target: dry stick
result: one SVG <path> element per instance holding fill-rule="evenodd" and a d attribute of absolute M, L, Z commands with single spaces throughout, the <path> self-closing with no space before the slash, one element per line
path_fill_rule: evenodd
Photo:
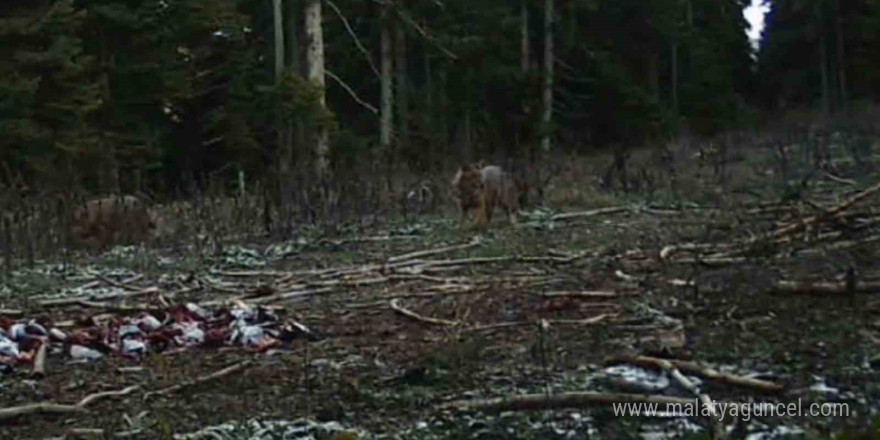
<path fill-rule="evenodd" d="M 40 307 L 66 306 L 79 304 L 80 301 L 99 301 L 111 299 L 122 299 L 151 294 L 160 292 L 159 291 L 158 287 L 152 286 L 147 288 L 129 292 L 124 292 L 102 295 L 89 295 L 66 298 L 45 300 L 39 302 Z"/>
<path fill-rule="evenodd" d="M 544 292 L 539 295 L 546 297 L 573 297 L 596 298 L 607 298 L 621 296 L 615 292 L 601 291 L 555 291 L 553 292 Z"/>
<path fill-rule="evenodd" d="M 244 369 L 253 362 L 250 360 L 245 360 L 207 375 L 201 376 L 193 380 L 191 380 L 154 391 L 151 391 L 144 394 L 143 398 L 145 400 L 154 395 L 169 395 L 186 387 L 196 385 L 216 379 L 232 374 Z"/>
<path fill-rule="evenodd" d="M 730 244 L 717 244 L 695 243 L 682 243 L 678 244 L 665 246 L 659 253 L 660 258 L 664 260 L 669 258 L 673 254 L 682 251 L 709 250 L 714 250 L 720 248 L 729 248 L 734 246 Z"/>
<path fill-rule="evenodd" d="M 163 311 L 163 308 L 151 307 L 145 304 L 133 306 L 127 306 L 117 305 L 100 302 L 82 300 L 77 302 L 77 305 L 87 308 L 95 308 L 104 310 L 109 312 L 120 313 L 128 313 L 151 312 L 155 313 L 156 312 Z"/>
<path fill-rule="evenodd" d="M 801 281 L 781 280 L 776 282 L 772 289 L 772 293 L 791 294 L 842 294 L 849 293 L 846 282 L 820 281 Z M 880 292 L 880 281 L 864 281 L 855 283 L 855 292 L 863 293 Z"/>
<path fill-rule="evenodd" d="M 126 290 L 139 292 L 144 289 L 138 287 L 127 285 L 144 277 L 142 274 L 139 274 L 122 281 L 117 281 L 98 273 L 94 275 L 102 281 L 115 287 L 121 288 Z"/>
<path fill-rule="evenodd" d="M 394 311 L 412 319 L 434 325 L 455 326 L 460 323 L 457 321 L 453 321 L 437 318 L 424 317 L 402 307 L 398 303 L 399 299 L 395 299 L 389 302 L 390 306 Z"/>
<path fill-rule="evenodd" d="M 67 431 L 65 439 L 72 438 L 97 438 L 101 439 L 106 438 L 112 438 L 116 439 L 121 438 L 133 437 L 141 434 L 144 430 L 137 429 L 126 431 L 121 431 L 108 433 L 106 430 L 98 428 L 72 428 Z"/>
<path fill-rule="evenodd" d="M 407 260 L 433 255 L 471 248 L 479 245 L 478 241 L 474 240 L 469 243 L 465 244 L 448 246 L 440 248 L 418 251 L 408 253 L 388 258 L 387 263 L 395 263 Z"/>
<path fill-rule="evenodd" d="M 646 357 L 642 357 L 641 361 L 649 363 L 653 366 L 661 369 L 671 376 L 676 382 L 689 392 L 698 398 L 700 402 L 706 408 L 707 416 L 713 428 L 713 434 L 712 438 L 716 440 L 726 438 L 725 431 L 717 412 L 716 408 L 708 394 L 700 392 L 696 384 L 685 376 L 668 360 L 658 358 Z"/>
<path fill-rule="evenodd" d="M 231 294 L 241 294 L 241 288 L 230 287 L 226 286 L 222 286 L 212 282 L 205 278 L 199 278 L 200 282 L 208 287 L 213 290 L 220 292 Z"/>
<path fill-rule="evenodd" d="M 361 52 L 367 60 L 368 64 L 378 79 L 381 76 L 373 61 L 369 51 L 364 47 L 351 27 L 348 21 L 337 6 L 331 1 L 327 1 L 327 3 L 334 11 L 343 23 L 347 31 L 352 38 L 356 46 Z"/>
<path fill-rule="evenodd" d="M 824 175 L 831 180 L 836 182 L 848 185 L 855 185 L 858 183 L 854 180 L 837 176 L 825 170 Z"/>
<path fill-rule="evenodd" d="M 618 393 L 571 392 L 552 395 L 540 394 L 534 394 L 487 399 L 471 400 L 461 400 L 450 402 L 440 405 L 438 409 L 452 409 L 493 412 L 578 408 L 609 405 L 617 403 L 639 403 L 665 405 L 676 405 L 680 407 L 695 404 L 694 399 L 657 395 L 649 395 Z"/>
<path fill-rule="evenodd" d="M 211 272 L 217 275 L 231 277 L 257 277 L 268 276 L 283 277 L 291 274 L 289 272 L 268 270 L 264 271 L 254 270 L 249 270 L 247 271 L 213 271 Z"/>
<path fill-rule="evenodd" d="M 306 290 L 298 290 L 286 292 L 258 298 L 248 301 L 253 304 L 276 303 L 288 301 L 295 299 L 332 292 L 336 289 L 329 287 L 323 287 L 321 288 Z"/>
<path fill-rule="evenodd" d="M 438 292 L 424 293 L 405 293 L 384 295 L 377 297 L 375 301 L 348 304 L 344 307 L 353 309 L 368 308 L 386 306 L 389 301 L 402 299 L 419 298 L 435 298 L 440 296 L 455 295 L 484 291 L 488 288 L 484 287 L 477 288 L 472 286 L 462 285 L 450 285 L 450 287 L 454 286 L 460 290 L 447 290 Z"/>
<path fill-rule="evenodd" d="M 438 283 L 449 284 L 468 284 L 470 281 L 462 277 L 440 277 L 421 274 L 397 274 L 397 273 L 388 277 L 391 280 L 405 281 L 412 280 L 420 280 Z"/>
<path fill-rule="evenodd" d="M 88 411 L 86 409 L 75 405 L 71 405 L 51 403 L 44 402 L 0 409 L 0 420 L 6 420 L 25 415 L 38 414 L 62 414 L 83 413 Z"/>
<path fill-rule="evenodd" d="M 365 278 L 350 280 L 342 280 L 338 279 L 322 281 L 313 281 L 305 282 L 305 286 L 309 287 L 320 286 L 326 287 L 329 286 L 342 286 L 355 287 L 376 284 L 380 284 L 388 281 L 389 277 L 379 276 L 380 277 L 369 278 Z"/>
<path fill-rule="evenodd" d="M 618 269 L 614 273 L 615 277 L 627 282 L 632 282 L 636 283 L 642 281 L 642 278 L 634 276 L 627 274 L 622 271 Z"/>
<path fill-rule="evenodd" d="M 20 317 L 24 315 L 24 313 L 22 310 L 12 309 L 0 309 L 0 316 L 16 317 Z"/>
<path fill-rule="evenodd" d="M 749 261 L 743 257 L 706 257 L 704 258 L 688 258 L 675 260 L 675 263 L 686 264 L 700 264 L 706 266 L 724 266 L 742 263 Z"/>
<path fill-rule="evenodd" d="M 856 203 L 880 190 L 880 183 L 871 187 L 856 194 L 849 199 L 828 210 L 823 215 L 815 216 L 796 222 L 780 228 L 770 235 L 770 238 L 777 238 L 794 233 L 802 229 L 828 217 L 833 216 L 847 209 Z"/>
<path fill-rule="evenodd" d="M 95 401 L 103 398 L 127 395 L 139 389 L 141 385 L 133 385 L 122 390 L 101 392 L 89 395 L 84 398 L 74 405 L 63 404 L 59 404 L 48 402 L 38 403 L 0 409 L 0 420 L 5 420 L 24 415 L 39 414 L 60 414 L 83 413 L 87 412 L 86 406 Z"/>
<path fill-rule="evenodd" d="M 551 221 L 567 220 L 577 218 L 589 217 L 606 214 L 612 214 L 625 211 L 629 208 L 620 206 L 622 207 L 608 207 L 578 212 L 562 213 L 551 216 Z"/>
<path fill-rule="evenodd" d="M 546 320 L 547 323 L 553 325 L 574 325 L 583 326 L 596 324 L 603 321 L 607 318 L 613 318 L 619 315 L 617 314 L 607 314 L 607 313 L 579 320 Z M 493 330 L 502 328 L 517 327 L 521 326 L 534 325 L 534 323 L 529 321 L 517 321 L 513 322 L 506 322 L 472 327 L 470 328 L 462 329 L 462 332 L 472 332 Z"/>
<path fill-rule="evenodd" d="M 77 405 L 79 407 L 84 408 L 88 405 L 98 400 L 103 399 L 109 397 L 115 397 L 124 396 L 132 393 L 140 389 L 142 387 L 139 385 L 132 385 L 121 390 L 107 391 L 100 392 L 89 395 L 83 398 Z"/>
<path fill-rule="evenodd" d="M 45 377 L 46 352 L 47 352 L 48 341 L 43 340 L 40 345 L 35 356 L 31 375 L 34 377 Z"/>
<path fill-rule="evenodd" d="M 608 359 L 605 363 L 607 365 L 621 363 L 627 363 L 639 366 L 655 367 L 659 365 L 657 361 L 667 361 L 680 370 L 689 374 L 693 374 L 703 378 L 720 382 L 729 385 L 749 388 L 767 393 L 778 393 L 784 390 L 784 387 L 773 382 L 730 374 L 722 373 L 712 368 L 699 365 L 695 362 L 671 359 L 667 360 L 646 356 L 619 355 Z"/>

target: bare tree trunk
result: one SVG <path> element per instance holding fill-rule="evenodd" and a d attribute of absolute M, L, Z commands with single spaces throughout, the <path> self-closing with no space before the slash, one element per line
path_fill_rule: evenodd
<path fill-rule="evenodd" d="M 290 219 L 290 181 L 291 177 L 290 168 L 290 163 L 292 152 L 292 143 L 290 123 L 286 118 L 279 118 L 277 126 L 277 138 L 278 146 L 276 158 L 278 162 L 275 167 L 277 171 L 277 182 L 279 194 L 279 219 Z M 276 83 L 280 84 L 284 75 L 285 59 L 284 17 L 282 0 L 272 0 L 273 16 L 275 71 Z M 264 212 L 267 225 L 271 224 L 268 212 Z"/>
<path fill-rule="evenodd" d="M 393 78 L 393 73 L 392 44 L 390 31 L 387 23 L 382 23 L 380 31 L 381 59 L 381 110 L 380 133 L 380 146 L 381 152 L 379 156 L 386 166 L 386 178 L 390 180 L 392 157 L 393 103 L 394 103 Z"/>
<path fill-rule="evenodd" d="M 819 51 L 820 52 L 819 57 L 821 81 L 821 96 L 823 117 L 827 120 L 830 112 L 830 92 L 829 81 L 828 62 L 826 37 L 824 32 L 820 32 Z"/>
<path fill-rule="evenodd" d="M 837 0 L 836 5 L 835 30 L 837 51 L 837 62 L 840 108 L 844 113 L 848 113 L 848 103 L 846 79 L 846 64 L 843 31 L 842 18 L 840 11 L 840 2 Z"/>
<path fill-rule="evenodd" d="M 520 66 L 523 77 L 528 79 L 528 74 L 531 67 L 529 17 L 528 0 L 520 0 L 520 33 L 521 41 Z M 529 110 L 529 100 L 524 100 L 521 104 L 519 121 L 517 125 L 517 129 L 514 139 L 514 150 L 516 155 L 525 155 L 533 166 L 533 148 L 526 144 L 526 138 L 525 134 L 530 123 Z"/>
<path fill-rule="evenodd" d="M 284 42 L 282 4 L 282 0 L 273 0 L 272 3 L 273 7 L 274 39 L 275 73 L 276 81 L 280 81 L 281 76 L 283 75 L 284 63 Z"/>
<path fill-rule="evenodd" d="M 432 71 L 430 57 L 427 52 L 424 55 L 425 80 L 426 96 L 426 104 L 425 102 L 426 109 L 426 113 L 429 117 L 433 117 L 432 111 L 433 109 L 433 84 Z"/>
<path fill-rule="evenodd" d="M 407 50 L 406 37 L 402 22 L 398 20 L 394 26 L 395 39 L 394 44 L 394 66 L 396 70 L 396 93 L 398 116 L 398 135 L 396 144 L 398 152 L 407 149 L 409 138 L 408 84 L 407 67 Z"/>
<path fill-rule="evenodd" d="M 544 152 L 549 152 L 552 144 L 550 126 L 552 121 L 553 103 L 553 74 L 554 61 L 553 42 L 554 4 L 553 0 L 545 0 L 544 33 L 544 64 L 543 95 L 542 134 L 541 147 Z"/>
<path fill-rule="evenodd" d="M 325 85 L 324 58 L 324 50 L 322 24 L 321 0 L 308 0 L 305 7 L 305 32 L 308 43 L 307 58 L 308 79 L 316 86 L 320 88 L 321 92 L 319 101 L 321 106 L 326 106 L 324 89 Z M 320 125 L 314 134 L 314 144 L 315 176 L 319 185 L 326 187 L 330 179 L 329 159 L 330 153 L 326 128 Z M 322 202 L 326 205 L 329 201 L 330 194 L 324 192 Z"/>
<path fill-rule="evenodd" d="M 463 141 L 462 145 L 463 149 L 461 157 L 465 157 L 470 159 L 474 158 L 472 144 L 472 139 L 471 135 L 472 127 L 472 122 L 471 118 L 472 112 L 469 105 L 465 110 L 464 118 L 463 131 Z"/>
<path fill-rule="evenodd" d="M 529 70 L 530 56 L 529 20 L 528 4 L 528 0 L 521 0 L 520 5 L 520 10 L 521 20 L 520 24 L 521 30 L 521 70 L 524 74 Z"/>
<path fill-rule="evenodd" d="M 671 76 L 670 80 L 671 84 L 671 102 L 674 121 L 677 127 L 679 113 L 678 96 L 678 42 L 674 39 L 671 44 Z"/>
<path fill-rule="evenodd" d="M 646 81 L 650 88 L 652 98 L 653 97 L 659 101 L 659 92 L 660 94 L 659 85 L 659 57 L 655 51 L 649 50 L 647 56 L 647 65 L 646 74 L 647 76 Z"/>
<path fill-rule="evenodd" d="M 299 35 L 300 29 L 298 21 L 298 10 L 297 5 L 300 3 L 296 0 L 286 0 L 284 5 L 285 11 L 286 41 L 285 46 L 286 52 L 285 59 L 287 67 L 295 74 L 302 74 L 302 71 Z"/>

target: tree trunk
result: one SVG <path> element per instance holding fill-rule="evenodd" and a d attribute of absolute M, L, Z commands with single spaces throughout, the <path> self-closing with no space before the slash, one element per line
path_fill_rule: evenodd
<path fill-rule="evenodd" d="M 827 120 L 830 112 L 830 93 L 828 67 L 827 45 L 824 31 L 820 32 L 819 51 L 819 57 L 821 81 L 821 97 L 823 118 Z"/>
<path fill-rule="evenodd" d="M 386 166 L 386 179 L 390 179 L 391 174 L 392 152 L 393 108 L 394 99 L 393 92 L 393 60 L 391 34 L 389 29 L 387 23 L 383 23 L 380 30 L 381 60 L 381 110 L 380 133 L 380 146 L 381 152 L 379 156 Z"/>
<path fill-rule="evenodd" d="M 293 73 L 302 75 L 302 71 L 299 35 L 300 29 L 297 19 L 298 15 L 297 5 L 300 3 L 296 0 L 286 0 L 284 5 L 285 9 L 285 16 L 284 23 L 286 26 L 286 41 L 285 46 L 286 52 L 285 57 L 286 65 Z"/>
<path fill-rule="evenodd" d="M 325 85 L 324 58 L 321 0 L 308 0 L 305 9 L 305 32 L 308 43 L 307 58 L 308 79 L 321 90 L 319 101 L 321 106 L 326 106 L 324 89 Z M 326 128 L 320 125 L 314 134 L 314 144 L 315 176 L 319 185 L 326 185 L 330 180 L 329 159 L 330 154 Z M 325 193 L 324 197 L 330 196 Z M 322 202 L 327 202 L 326 198 Z"/>
<path fill-rule="evenodd" d="M 528 0 L 520 0 L 520 33 L 521 41 L 520 66 L 524 80 L 529 81 L 529 71 L 531 67 L 530 50 L 529 10 L 528 5 Z M 522 155 L 525 153 L 531 162 L 532 155 L 530 151 L 524 151 L 526 142 L 526 137 L 524 134 L 530 123 L 529 110 L 529 104 L 530 98 L 526 97 L 521 103 L 520 113 L 517 124 L 513 148 L 515 155 Z"/>
<path fill-rule="evenodd" d="M 426 96 L 425 97 L 426 102 L 425 103 L 426 110 L 425 113 L 428 117 L 433 118 L 433 91 L 432 70 L 430 58 L 429 54 L 425 52 L 424 57 L 425 81 Z"/>
<path fill-rule="evenodd" d="M 649 86 L 651 92 L 651 96 L 655 99 L 659 101 L 659 95 L 660 91 L 659 82 L 659 57 L 655 51 L 651 50 L 647 54 L 647 65 L 646 74 L 647 76 L 646 81 Z"/>
<path fill-rule="evenodd" d="M 673 40 L 671 44 L 671 76 L 670 80 L 671 84 L 671 101 L 674 123 L 677 127 L 679 113 L 678 94 L 678 41 Z"/>
<path fill-rule="evenodd" d="M 846 64 L 842 21 L 842 17 L 840 11 L 840 3 L 839 0 L 836 3 L 837 8 L 836 10 L 835 25 L 837 61 L 839 96 L 839 108 L 844 113 L 848 113 L 848 103 L 846 79 Z"/>
<path fill-rule="evenodd" d="M 394 46 L 394 66 L 396 70 L 396 93 L 398 116 L 398 135 L 396 143 L 398 151 L 403 151 L 407 148 L 409 139 L 408 77 L 407 74 L 407 52 L 406 37 L 402 23 L 399 19 L 394 26 L 395 37 Z"/>
<path fill-rule="evenodd" d="M 521 22 L 520 24 L 521 28 L 521 70 L 524 74 L 529 70 L 530 56 L 529 22 L 528 0 L 521 0 L 520 8 Z"/>
<path fill-rule="evenodd" d="M 543 95 L 542 134 L 541 147 L 544 152 L 549 152 L 552 146 L 550 125 L 552 121 L 553 101 L 553 71 L 554 63 L 553 40 L 554 6 L 553 0 L 545 0 L 544 33 L 544 64 Z"/>
<path fill-rule="evenodd" d="M 286 230 L 287 221 L 290 217 L 291 176 L 290 167 L 292 148 L 292 142 L 290 122 L 285 118 L 279 118 L 277 125 L 277 163 L 275 168 L 277 172 L 279 218 L 284 223 L 282 227 Z M 284 74 L 285 60 L 284 18 L 283 14 L 284 6 L 281 0 L 273 0 L 273 18 L 275 70 L 275 79 L 277 84 L 281 83 Z M 268 218 L 268 211 L 263 214 Z M 268 225 L 272 221 L 267 221 Z"/>
<path fill-rule="evenodd" d="M 273 7 L 274 39 L 275 73 L 276 81 L 280 81 L 284 67 L 284 32 L 283 25 L 282 0 L 273 0 L 272 3 Z"/>

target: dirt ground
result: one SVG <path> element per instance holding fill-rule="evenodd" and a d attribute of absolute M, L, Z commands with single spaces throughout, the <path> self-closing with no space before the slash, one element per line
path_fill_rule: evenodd
<path fill-rule="evenodd" d="M 817 214 L 796 204 L 754 202 L 707 205 L 645 204 L 618 199 L 619 210 L 595 211 L 566 219 L 535 211 L 514 227 L 501 218 L 486 231 L 461 230 L 450 216 L 421 217 L 418 229 L 398 223 L 379 224 L 337 237 L 311 240 L 281 258 L 265 259 L 265 242 L 206 256 L 188 256 L 165 249 L 134 258 L 96 258 L 74 262 L 101 270 L 122 267 L 145 276 L 135 286 L 159 285 L 160 275 L 179 277 L 178 286 L 159 289 L 176 303 L 224 300 L 253 292 L 258 285 L 271 286 L 273 293 L 308 292 L 271 301 L 282 316 L 304 324 L 318 334 L 318 340 L 296 339 L 283 349 L 264 354 L 242 348 L 196 349 L 170 354 L 152 353 L 139 360 L 111 357 L 91 363 L 69 364 L 66 355 L 50 354 L 45 378 L 32 380 L 24 367 L 0 377 L 0 409 L 40 402 L 74 404 L 92 393 L 140 386 L 130 394 L 97 400 L 80 414 L 33 414 L 0 421 L 0 439 L 92 436 L 128 432 L 129 438 L 162 439 L 231 420 L 308 418 L 342 424 L 392 436 L 421 423 L 437 428 L 434 435 L 403 435 L 399 438 L 568 438 L 550 427 L 568 426 L 586 414 L 591 430 L 573 431 L 574 438 L 641 438 L 642 426 L 657 419 L 613 416 L 606 405 L 486 416 L 441 408 L 445 402 L 531 393 L 631 392 L 599 377 L 609 358 L 623 354 L 696 361 L 728 373 L 767 380 L 783 386 L 783 392 L 768 393 L 706 379 L 699 387 L 713 399 L 737 402 L 835 401 L 849 404 L 849 417 L 772 417 L 753 422 L 749 429 L 797 425 L 808 438 L 824 438 L 846 431 L 876 439 L 877 428 L 867 428 L 880 405 L 880 303 L 870 287 L 846 288 L 846 273 L 851 269 L 859 287 L 878 280 L 877 249 L 871 227 L 877 195 L 848 208 L 847 229 L 825 217 L 776 241 L 773 233 Z M 19 287 L 0 296 L 0 309 L 22 309 L 27 316 L 47 314 L 57 321 L 103 311 L 78 307 L 41 308 L 34 297 L 85 282 L 64 271 L 39 274 L 23 270 L 6 283 Z M 247 360 L 251 362 L 240 371 L 165 395 L 145 395 Z M 828 209 L 867 186 L 839 188 L 839 198 L 818 200 Z M 831 281 L 833 288 L 793 288 L 784 281 Z M 468 247 L 420 256 L 404 254 L 471 243 Z M 685 243 L 712 244 L 695 252 L 688 251 Z M 241 255 L 267 263 L 250 267 Z M 710 422 L 694 416 L 694 423 L 710 430 Z M 159 254 L 177 258 L 158 266 Z M 687 436 L 686 430 L 662 438 Z M 836 391 L 824 394 L 816 384 Z"/>

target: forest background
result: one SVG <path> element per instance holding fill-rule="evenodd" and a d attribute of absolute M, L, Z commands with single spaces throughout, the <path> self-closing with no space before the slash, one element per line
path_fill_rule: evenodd
<path fill-rule="evenodd" d="M 411 195 L 430 177 L 449 177 L 458 164 L 481 159 L 499 163 L 538 187 L 554 174 L 549 162 L 609 151 L 616 157 L 608 168 L 613 171 L 633 148 L 659 149 L 681 137 L 711 139 L 726 133 L 762 130 L 796 119 L 805 124 L 847 124 L 872 114 L 880 87 L 880 0 L 776 0 L 764 2 L 768 10 L 759 49 L 749 40 L 743 0 L 522 0 L 518 1 L 406 0 L 9 0 L 0 7 L 0 185 L 24 195 L 134 193 L 160 202 L 208 192 L 257 194 L 265 198 L 266 228 L 279 219 L 338 220 L 392 206 Z M 583 176 L 607 184 L 608 176 Z"/>

